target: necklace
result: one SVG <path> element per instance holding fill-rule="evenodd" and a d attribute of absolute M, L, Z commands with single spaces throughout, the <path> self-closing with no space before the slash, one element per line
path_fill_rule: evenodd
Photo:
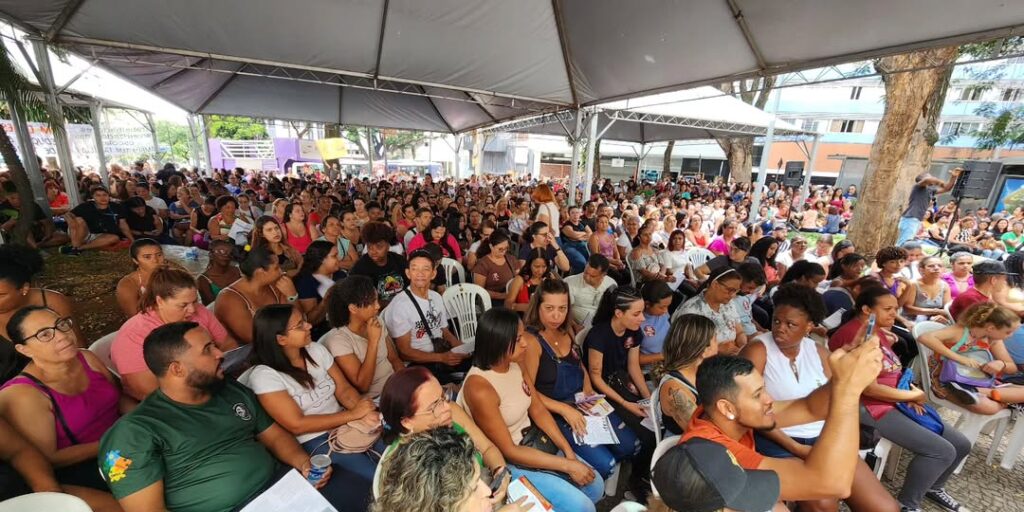
<path fill-rule="evenodd" d="M 798 382 L 799 380 L 799 374 L 797 364 L 795 359 L 791 359 L 790 362 L 790 368 L 792 371 L 797 380 Z"/>

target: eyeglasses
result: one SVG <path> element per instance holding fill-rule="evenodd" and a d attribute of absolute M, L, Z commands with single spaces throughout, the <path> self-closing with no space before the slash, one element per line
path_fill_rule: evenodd
<path fill-rule="evenodd" d="M 58 319 L 53 327 L 42 328 L 32 335 L 25 338 L 25 342 L 33 337 L 44 343 L 48 343 L 53 340 L 58 330 L 61 332 L 66 333 L 71 332 L 73 328 L 73 320 L 69 317 L 63 317 Z"/>
<path fill-rule="evenodd" d="M 297 323 L 293 326 L 288 326 L 285 331 L 288 332 L 295 330 L 305 330 L 311 328 L 311 324 L 304 318 Z"/>
<path fill-rule="evenodd" d="M 436 418 L 440 417 L 441 411 L 441 405 L 445 403 L 449 402 L 447 395 L 443 395 L 429 405 L 426 411 L 416 413 L 412 416 L 418 416 L 422 415 L 431 414 Z"/>

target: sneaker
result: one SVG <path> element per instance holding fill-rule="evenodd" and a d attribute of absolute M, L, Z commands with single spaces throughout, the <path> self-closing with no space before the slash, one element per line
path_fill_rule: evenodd
<path fill-rule="evenodd" d="M 72 256 L 78 256 L 83 252 L 79 249 L 69 245 L 64 245 L 59 248 L 59 252 L 62 254 Z"/>
<path fill-rule="evenodd" d="M 965 386 L 955 382 L 946 382 L 946 388 L 951 394 L 955 396 L 958 401 L 968 405 L 973 405 L 979 403 L 979 394 L 973 389 L 971 387 Z"/>
<path fill-rule="evenodd" d="M 922 512 L 920 508 L 912 508 L 904 506 L 901 506 L 901 512 Z"/>
<path fill-rule="evenodd" d="M 944 488 L 929 490 L 924 496 L 946 509 L 952 512 L 960 512 L 962 508 L 959 502 L 947 493 Z"/>

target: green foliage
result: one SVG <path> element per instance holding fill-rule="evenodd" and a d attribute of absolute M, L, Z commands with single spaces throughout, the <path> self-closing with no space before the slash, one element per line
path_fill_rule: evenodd
<path fill-rule="evenodd" d="M 190 132 L 187 126 L 175 124 L 165 120 L 159 120 L 155 122 L 158 141 L 170 147 L 170 155 L 164 155 L 164 159 L 180 162 L 188 162 L 191 152 L 191 147 L 189 143 Z"/>
<path fill-rule="evenodd" d="M 986 103 L 977 108 L 975 113 L 990 120 L 983 128 L 973 133 L 977 139 L 976 148 L 991 150 L 997 147 L 1006 147 L 1011 148 L 1024 144 L 1024 106 L 1015 106 L 999 109 L 992 103 Z"/>
<path fill-rule="evenodd" d="M 383 159 L 385 147 L 390 158 L 397 154 L 402 155 L 407 151 L 411 151 L 416 147 L 427 141 L 428 137 L 427 132 L 394 130 L 386 129 L 368 129 L 373 140 L 373 153 L 375 159 Z M 344 126 L 342 136 L 357 145 L 363 154 L 367 154 L 366 142 L 367 128 L 348 126 Z"/>
<path fill-rule="evenodd" d="M 252 118 L 237 116 L 231 116 L 209 115 L 207 121 L 207 125 L 211 138 L 216 138 L 234 140 L 241 140 L 264 139 L 268 138 L 268 134 L 264 125 L 259 121 Z"/>

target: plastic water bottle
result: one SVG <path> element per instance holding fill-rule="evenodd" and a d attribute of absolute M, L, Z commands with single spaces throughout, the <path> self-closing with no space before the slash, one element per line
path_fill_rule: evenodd
<path fill-rule="evenodd" d="M 194 247 L 191 247 L 186 250 L 186 260 L 191 261 L 198 261 L 198 249 Z"/>
<path fill-rule="evenodd" d="M 328 455 L 320 454 L 311 456 L 310 461 L 311 467 L 308 474 L 307 479 L 311 485 L 316 485 L 322 479 L 331 463 L 331 459 Z"/>

